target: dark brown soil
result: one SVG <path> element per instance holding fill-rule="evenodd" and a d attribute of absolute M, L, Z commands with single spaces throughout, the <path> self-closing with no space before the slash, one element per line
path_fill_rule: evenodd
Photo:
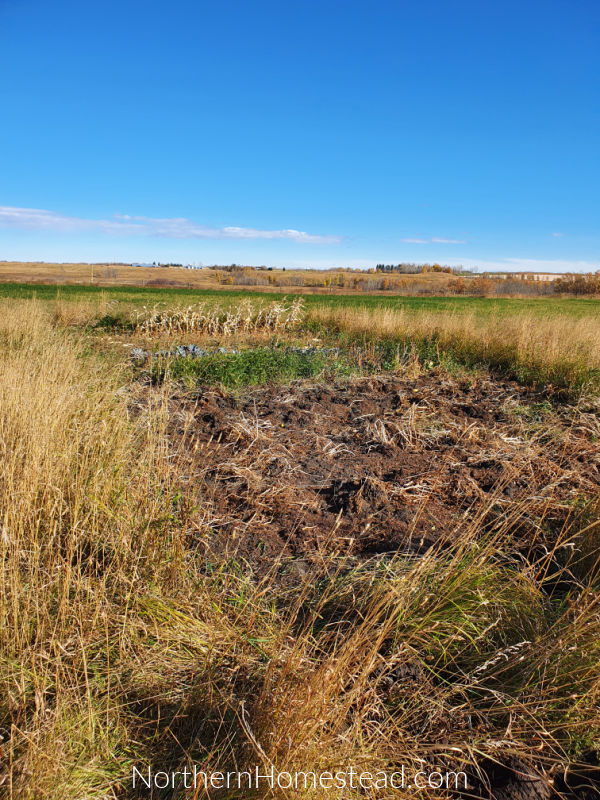
<path fill-rule="evenodd" d="M 478 776 L 471 776 L 471 792 L 463 794 L 463 800 L 479 798 L 483 800 L 549 800 L 561 798 L 563 800 L 596 800 L 600 795 L 600 769 L 598 765 L 598 753 L 587 752 L 578 764 L 571 765 L 567 771 L 564 767 L 554 768 L 549 772 L 540 764 L 529 763 L 517 757 L 513 756 L 497 761 L 485 760 L 479 764 Z"/>
<path fill-rule="evenodd" d="M 550 406 L 532 392 L 514 383 L 478 378 L 453 378 L 444 373 L 432 372 L 416 378 L 394 375 L 355 379 L 330 386 L 299 382 L 283 387 L 263 387 L 240 398 L 211 388 L 171 399 L 170 440 L 187 495 L 196 493 L 198 510 L 189 516 L 189 533 L 211 552 L 242 559 L 260 568 L 280 557 L 295 559 L 294 569 L 304 572 L 314 557 L 333 554 L 362 556 L 401 550 L 417 552 L 479 519 L 488 525 L 503 523 L 519 547 L 529 547 L 557 534 L 587 498 L 597 496 L 600 483 L 600 422 L 594 410 Z"/>

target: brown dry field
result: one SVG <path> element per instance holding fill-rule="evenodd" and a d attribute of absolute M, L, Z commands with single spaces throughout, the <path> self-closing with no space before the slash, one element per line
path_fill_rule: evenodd
<path fill-rule="evenodd" d="M 246 291 L 269 292 L 333 294 L 340 291 L 340 287 L 274 285 L 268 284 L 259 286 L 243 285 L 229 285 L 218 282 L 215 271 L 208 268 L 194 270 L 172 267 L 149 268 L 110 264 L 23 262 L 5 262 L 0 262 L 0 282 L 90 285 L 107 287 L 122 286 L 206 289 L 217 290 L 242 289 Z M 266 280 L 269 275 L 274 280 L 289 280 L 300 275 L 308 283 L 323 279 L 324 272 L 311 270 L 274 270 L 267 272 L 262 270 L 256 273 Z M 405 281 L 423 283 L 443 291 L 451 276 L 439 273 L 431 273 L 423 275 L 410 275 L 394 276 Z M 365 288 L 355 289 L 345 286 L 342 291 L 346 294 L 365 294 Z M 407 289 L 374 291 L 368 294 L 402 294 Z M 341 270 L 328 274 L 345 273 Z M 366 273 L 362 273 L 364 278 L 370 277 Z M 383 276 L 373 275 L 377 279 Z"/>

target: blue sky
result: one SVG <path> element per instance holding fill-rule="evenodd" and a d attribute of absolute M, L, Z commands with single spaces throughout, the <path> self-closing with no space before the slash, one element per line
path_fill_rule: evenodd
<path fill-rule="evenodd" d="M 433 2 L 328 0 L 102 0 L 0 0 L 0 259 L 172 261 L 313 266 L 371 266 L 378 262 L 425 261 L 505 269 L 589 270 L 600 268 L 600 4 L 595 0 L 437 0 Z"/>

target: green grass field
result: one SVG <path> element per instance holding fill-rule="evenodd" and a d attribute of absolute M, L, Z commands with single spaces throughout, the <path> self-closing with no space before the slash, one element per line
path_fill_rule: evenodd
<path fill-rule="evenodd" d="M 505 298 L 443 297 L 324 294 L 301 296 L 303 323 L 298 331 L 310 344 L 314 339 L 327 346 L 370 347 L 378 343 L 418 353 L 424 364 L 459 364 L 469 368 L 492 368 L 496 373 L 539 388 L 550 387 L 573 397 L 596 392 L 599 382 L 598 344 L 600 331 L 597 300 L 559 297 L 521 299 Z M 156 313 L 182 315 L 210 314 L 226 317 L 241 311 L 290 307 L 298 295 L 275 293 L 164 288 L 33 285 L 20 283 L 0 284 L 0 299 L 37 299 L 66 326 L 126 337 L 146 334 L 136 326 L 142 317 Z M 283 363 L 266 368 L 262 358 L 254 365 L 238 364 L 236 358 L 226 358 L 220 368 L 212 367 L 209 375 L 229 385 L 256 383 L 260 372 L 274 380 L 291 377 L 292 373 L 302 374 L 303 365 Z M 185 344 L 191 332 L 190 328 L 161 333 Z M 186 379 L 200 370 L 197 379 L 210 377 L 203 372 L 208 366 L 185 367 Z"/>
<path fill-rule="evenodd" d="M 567 313 L 577 318 L 598 313 L 600 309 L 600 302 L 594 299 L 549 297 L 525 299 L 470 297 L 427 297 L 342 294 L 320 295 L 303 295 L 307 308 L 318 306 L 345 308 L 365 307 L 372 310 L 378 308 L 396 310 L 466 313 L 521 313 L 526 312 L 541 316 L 555 315 Z M 227 291 L 136 287 L 101 287 L 74 285 L 48 285 L 20 283 L 0 283 L 0 297 L 25 299 L 33 297 L 43 300 L 92 300 L 101 297 L 120 303 L 138 305 L 151 305 L 159 303 L 176 303 L 217 302 L 222 305 L 232 305 L 244 300 L 260 303 L 281 301 L 282 293 L 252 292 L 244 290 L 231 290 Z"/>

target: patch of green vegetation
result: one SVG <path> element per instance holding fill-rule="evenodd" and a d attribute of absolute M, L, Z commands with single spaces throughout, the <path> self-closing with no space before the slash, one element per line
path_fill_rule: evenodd
<path fill-rule="evenodd" d="M 132 321 L 127 319 L 120 315 L 112 314 L 105 314 L 91 325 L 92 330 L 118 332 L 133 331 L 135 328 L 135 323 Z"/>
<path fill-rule="evenodd" d="M 162 382 L 167 378 L 181 382 L 189 388 L 199 384 L 220 384 L 229 389 L 273 383 L 283 383 L 302 378 L 338 379 L 355 375 L 371 375 L 400 370 L 418 361 L 421 369 L 429 370 L 441 366 L 450 371 L 467 371 L 464 366 L 442 355 L 438 358 L 421 360 L 421 354 L 411 345 L 401 345 L 393 341 L 386 341 L 370 346 L 362 347 L 348 340 L 346 347 L 308 350 L 280 345 L 246 349 L 238 353 L 215 353 L 201 358 L 177 357 L 166 357 L 155 360 L 151 367 L 152 380 Z"/>
<path fill-rule="evenodd" d="M 511 413 L 527 421 L 536 422 L 541 422 L 549 414 L 553 412 L 552 404 L 545 400 L 544 402 L 534 403 L 527 405 L 520 405 L 511 409 Z"/>
<path fill-rule="evenodd" d="M 197 359 L 176 357 L 158 360 L 152 367 L 151 372 L 154 380 L 161 382 L 167 377 L 181 382 L 190 388 L 199 384 L 220 384 L 229 389 L 272 383 L 284 383 L 300 378 L 313 378 L 317 376 L 343 377 L 358 371 L 358 367 L 347 357 L 316 350 L 304 352 L 288 348 L 259 348 L 245 350 L 238 353 L 217 353 Z"/>

